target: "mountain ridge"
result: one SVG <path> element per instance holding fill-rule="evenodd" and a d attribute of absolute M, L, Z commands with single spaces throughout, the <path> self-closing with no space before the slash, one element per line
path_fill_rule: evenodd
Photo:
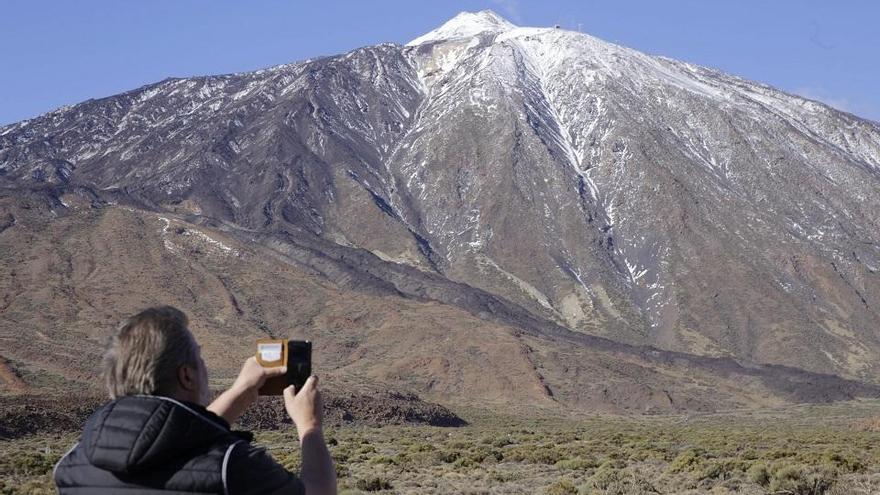
<path fill-rule="evenodd" d="M 877 188 L 880 174 L 880 126 L 813 102 L 710 69 L 643 54 L 578 33 L 552 28 L 521 28 L 508 24 L 477 31 L 455 19 L 405 46 L 386 44 L 249 73 L 168 80 L 112 97 L 90 101 L 0 129 L 0 187 L 12 196 L 28 190 L 48 190 L 52 211 L 65 209 L 60 197 L 74 191 L 97 206 L 119 204 L 224 222 L 276 246 L 316 238 L 313 251 L 330 253 L 340 245 L 474 289 L 516 307 L 516 319 L 500 320 L 513 329 L 534 320 L 565 332 L 688 354 L 732 358 L 747 364 L 799 368 L 877 383 L 880 339 L 877 334 L 880 252 Z M 422 283 L 419 274 L 379 269 L 373 275 L 357 269 L 344 275 L 374 289 Z M 467 304 L 450 297 L 442 303 L 472 311 Z"/>

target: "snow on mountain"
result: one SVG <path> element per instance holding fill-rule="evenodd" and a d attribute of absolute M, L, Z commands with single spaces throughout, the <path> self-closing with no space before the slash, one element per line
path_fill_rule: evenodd
<path fill-rule="evenodd" d="M 409 42 L 406 46 L 415 46 L 429 42 L 465 38 L 486 33 L 498 33 L 517 27 L 491 11 L 486 10 L 475 13 L 462 12 L 436 29 Z"/>

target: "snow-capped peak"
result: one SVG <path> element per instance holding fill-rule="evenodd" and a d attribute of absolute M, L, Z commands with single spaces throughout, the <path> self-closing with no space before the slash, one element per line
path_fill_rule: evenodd
<path fill-rule="evenodd" d="M 427 33 L 409 42 L 406 46 L 414 46 L 429 42 L 442 40 L 466 38 L 483 33 L 501 33 L 517 27 L 506 20 L 491 10 L 484 10 L 479 12 L 461 12 L 438 28 Z"/>

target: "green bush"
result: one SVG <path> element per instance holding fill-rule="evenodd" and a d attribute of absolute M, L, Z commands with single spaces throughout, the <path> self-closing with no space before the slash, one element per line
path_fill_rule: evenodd
<path fill-rule="evenodd" d="M 46 474 L 52 471 L 61 456 L 53 454 L 44 454 L 37 452 L 17 452 L 4 458 L 0 459 L 0 473 L 6 473 L 21 476 L 29 476 Z"/>
<path fill-rule="evenodd" d="M 382 455 L 383 456 L 377 456 L 372 458 L 369 462 L 372 464 L 378 464 L 397 465 L 399 461 L 395 458 L 391 457 Z"/>
<path fill-rule="evenodd" d="M 373 446 L 369 444 L 364 444 L 362 445 L 356 449 L 355 453 L 358 454 L 366 454 L 375 453 L 377 449 Z"/>
<path fill-rule="evenodd" d="M 752 465 L 748 470 L 746 474 L 749 481 L 765 487 L 769 484 L 771 476 L 767 464 L 762 462 L 759 462 Z"/>
<path fill-rule="evenodd" d="M 618 484 L 622 481 L 623 477 L 622 471 L 618 470 L 613 463 L 609 461 L 604 463 L 600 466 L 589 480 L 593 487 L 600 490 L 607 490 L 614 485 Z"/>
<path fill-rule="evenodd" d="M 356 488 L 360 490 L 371 492 L 377 491 L 388 490 L 392 489 L 391 483 L 381 478 L 377 477 L 366 479 L 359 479 L 356 483 Z"/>
<path fill-rule="evenodd" d="M 571 459 L 564 459 L 556 462 L 555 466 L 561 469 L 578 471 L 597 467 L 598 463 L 595 459 L 591 458 L 578 457 Z"/>
<path fill-rule="evenodd" d="M 689 448 L 679 454 L 669 465 L 669 471 L 673 473 L 694 471 L 699 468 L 706 454 L 702 449 L 693 448 Z"/>
<path fill-rule="evenodd" d="M 563 458 L 562 454 L 557 450 L 555 446 L 546 446 L 522 445 L 505 450 L 504 455 L 504 459 L 512 461 L 521 461 L 534 464 L 554 464 Z"/>
<path fill-rule="evenodd" d="M 784 449 L 774 449 L 767 452 L 763 457 L 766 459 L 774 460 L 787 458 L 796 456 L 796 452 L 790 450 Z"/>
<path fill-rule="evenodd" d="M 724 480 L 731 478 L 736 473 L 742 473 L 746 472 L 749 466 L 747 462 L 737 459 L 726 459 L 722 460 L 711 460 L 704 462 L 703 467 L 698 472 L 698 479 L 703 480 L 711 479 Z"/>
<path fill-rule="evenodd" d="M 457 451 L 438 451 L 436 455 L 437 459 L 441 462 L 446 463 L 452 463 L 456 461 L 461 455 L 461 453 Z"/>
<path fill-rule="evenodd" d="M 4 481 L 0 482 L 0 495 L 48 495 L 57 493 L 55 486 L 49 475 L 45 475 L 42 479 L 32 480 L 23 483 L 19 483 L 8 481 Z"/>
<path fill-rule="evenodd" d="M 481 438 L 480 442 L 481 444 L 491 446 L 497 448 L 501 448 L 514 443 L 513 439 L 508 435 L 486 435 Z"/>
<path fill-rule="evenodd" d="M 850 473 L 863 472 L 865 469 L 865 465 L 858 459 L 854 457 L 844 455 L 837 452 L 831 452 L 822 457 L 826 467 L 832 468 L 833 470 L 845 473 Z"/>
<path fill-rule="evenodd" d="M 407 452 L 413 453 L 428 452 L 436 450 L 436 448 L 434 445 L 427 443 L 418 442 L 408 445 Z"/>
<path fill-rule="evenodd" d="M 576 495 L 578 492 L 577 488 L 574 483 L 574 482 L 568 479 L 561 479 L 548 487 L 545 493 L 548 495 Z"/>
<path fill-rule="evenodd" d="M 834 483 L 837 477 L 834 473 L 823 469 L 806 471 L 802 466 L 788 465 L 784 465 L 774 472 L 770 481 L 769 488 L 770 492 L 780 492 L 795 495 L 820 495 L 825 493 Z"/>

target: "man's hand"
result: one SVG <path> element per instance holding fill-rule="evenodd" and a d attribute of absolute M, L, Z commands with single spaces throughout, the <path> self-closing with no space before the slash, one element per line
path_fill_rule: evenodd
<path fill-rule="evenodd" d="M 296 426 L 300 439 L 313 430 L 320 431 L 322 426 L 322 401 L 320 393 L 317 387 L 318 380 L 316 376 L 310 376 L 301 389 L 296 393 L 293 385 L 284 389 L 283 393 L 285 408 L 288 414 Z"/>
<path fill-rule="evenodd" d="M 250 356 L 245 362 L 239 374 L 231 388 L 242 393 L 252 394 L 255 398 L 259 390 L 264 384 L 267 379 L 277 376 L 284 375 L 287 371 L 287 367 L 279 367 L 265 368 L 259 364 L 254 356 Z"/>
<path fill-rule="evenodd" d="M 288 368 L 284 367 L 263 368 L 253 356 L 246 360 L 232 387 L 224 392 L 207 407 L 207 409 L 222 417 L 230 424 L 234 423 L 248 407 L 257 399 L 259 390 L 268 378 L 285 374 Z"/>
<path fill-rule="evenodd" d="M 286 410 L 296 426 L 301 446 L 302 458 L 301 479 L 308 495 L 337 495 L 337 485 L 335 468 L 323 437 L 322 424 L 322 402 L 320 393 L 317 387 L 317 377 L 311 376 L 307 380 L 300 391 L 295 392 L 294 387 L 290 386 L 283 390 L 284 403 Z"/>

